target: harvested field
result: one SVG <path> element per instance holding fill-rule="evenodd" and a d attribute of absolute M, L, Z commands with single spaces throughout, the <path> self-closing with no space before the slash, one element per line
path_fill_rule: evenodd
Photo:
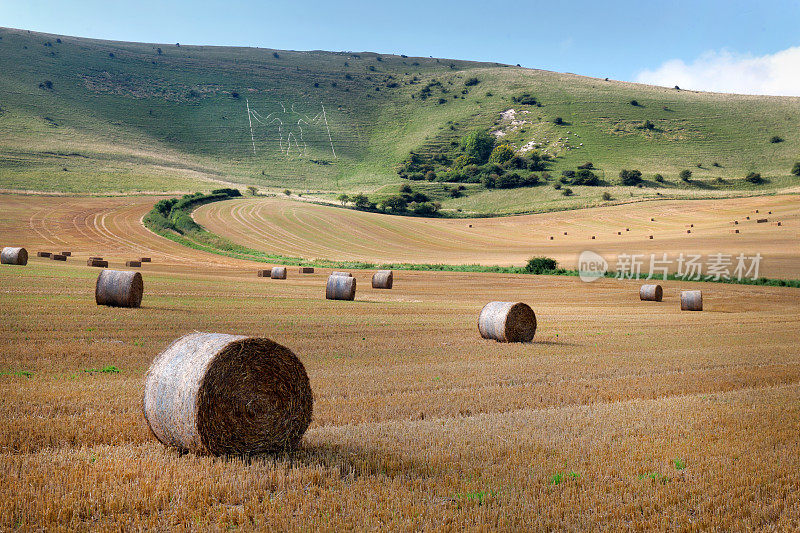
<path fill-rule="evenodd" d="M 371 272 L 352 271 L 361 288 L 355 302 L 328 301 L 322 293 L 328 270 L 267 284 L 252 274 L 262 265 L 186 249 L 136 226 L 136 199 L 57 199 L 75 210 L 80 203 L 111 212 L 104 222 L 125 241 L 95 231 L 94 217 L 80 218 L 70 231 L 71 247 L 79 259 L 101 252 L 114 263 L 146 253 L 159 260 L 148 269 L 147 296 L 139 310 L 98 307 L 91 295 L 98 272 L 77 263 L 31 258 L 27 268 L 0 267 L 0 417 L 0 523 L 11 529 L 171 529 L 182 523 L 201 529 L 436 529 L 445 524 L 454 529 L 558 530 L 569 529 L 797 529 L 800 509 L 793 495 L 800 483 L 800 363 L 797 289 L 662 281 L 664 305 L 642 305 L 637 294 L 641 281 L 604 279 L 587 284 L 569 277 L 403 271 L 402 282 L 391 291 L 370 289 Z M 314 417 L 297 454 L 247 460 L 181 455 L 153 438 L 142 415 L 143 378 L 154 357 L 178 336 L 195 331 L 215 331 L 270 338 L 295 352 L 306 368 L 314 394 Z M 539 321 L 533 343 L 506 344 L 480 338 L 475 320 L 486 301 L 530 301 Z M 0 229 L 8 241 L 46 248 L 47 225 L 27 224 L 39 201 L 52 210 L 47 219 L 71 220 L 51 198 L 0 197 L 0 207 L 25 204 L 27 209 L 1 211 Z M 703 289 L 704 313 L 680 312 L 681 289 Z M 139 217 L 153 202 L 141 202 Z"/>
<path fill-rule="evenodd" d="M 270 198 L 233 200 L 205 205 L 194 212 L 195 220 L 211 231 L 250 248 L 294 257 L 385 262 L 508 265 L 523 265 L 533 254 L 554 257 L 564 267 L 575 268 L 578 254 L 588 248 L 600 252 L 609 260 L 621 254 L 699 254 L 730 253 L 763 254 L 762 273 L 769 277 L 800 278 L 797 243 L 800 238 L 800 195 L 778 195 L 727 200 L 652 201 L 617 206 L 542 214 L 469 220 L 472 229 L 461 219 L 428 219 L 384 215 Z M 743 217 L 757 207 L 777 214 L 784 223 L 780 228 L 751 221 L 742 222 L 740 235 L 734 236 L 728 232 L 732 220 Z M 686 233 L 685 225 L 694 224 L 691 235 Z"/>

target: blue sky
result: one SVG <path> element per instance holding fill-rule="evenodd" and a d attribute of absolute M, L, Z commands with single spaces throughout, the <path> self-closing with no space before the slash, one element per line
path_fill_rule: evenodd
<path fill-rule="evenodd" d="M 740 79 L 750 77 L 777 77 L 772 93 L 800 92 L 800 74 L 781 72 L 794 67 L 800 73 L 800 0 L 767 2 L 743 1 L 584 1 L 541 2 L 528 0 L 497 2 L 467 0 L 459 2 L 428 1 L 382 2 L 345 1 L 331 2 L 281 2 L 174 0 L 124 2 L 112 0 L 0 0 L 0 26 L 79 36 L 145 42 L 250 46 L 305 50 L 312 49 L 366 51 L 489 61 L 602 77 L 683 86 L 713 84 L 731 86 L 712 89 L 765 93 L 756 86 L 765 81 Z M 787 51 L 777 62 L 774 55 Z"/>

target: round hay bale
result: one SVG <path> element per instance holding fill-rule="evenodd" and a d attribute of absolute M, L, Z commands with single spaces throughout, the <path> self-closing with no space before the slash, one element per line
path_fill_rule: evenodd
<path fill-rule="evenodd" d="M 68 257 L 62 254 L 52 254 L 51 257 L 52 260 L 61 261 L 66 261 Z"/>
<path fill-rule="evenodd" d="M 87 266 L 94 267 L 108 268 L 108 261 L 103 260 L 94 258 L 91 258 L 87 260 Z"/>
<path fill-rule="evenodd" d="M 50 258 L 52 254 L 49 252 L 39 251 L 41 252 L 37 252 L 37 257 L 46 258 Z"/>
<path fill-rule="evenodd" d="M 686 290 L 681 292 L 681 311 L 703 311 L 703 305 L 702 292 L 699 290 Z"/>
<path fill-rule="evenodd" d="M 527 304 L 520 302 L 503 302 L 495 301 L 485 305 L 480 313 L 478 323 L 479 332 L 483 338 L 496 340 L 500 342 L 530 342 L 534 337 L 537 325 L 535 313 Z"/>
<path fill-rule="evenodd" d="M 392 289 L 393 283 L 393 270 L 380 270 L 373 274 L 372 279 L 372 288 L 379 289 Z"/>
<path fill-rule="evenodd" d="M 268 339 L 225 334 L 196 332 L 179 338 L 156 357 L 146 375 L 143 402 L 144 416 L 155 437 L 165 445 L 200 454 L 255 454 L 296 449 L 312 418 L 313 395 L 307 374 L 302 363 L 291 350 Z"/>
<path fill-rule="evenodd" d="M 131 267 L 136 268 L 141 267 L 141 261 L 135 260 L 127 260 L 125 264 L 126 267 Z"/>
<path fill-rule="evenodd" d="M 342 275 L 330 275 L 327 282 L 326 289 L 326 299 L 337 300 L 354 300 L 356 289 L 356 278 Z"/>
<path fill-rule="evenodd" d="M 264 269 L 258 270 L 258 277 L 271 277 L 271 273 L 272 269 L 271 268 L 269 269 Z"/>
<path fill-rule="evenodd" d="M 657 284 L 645 284 L 640 287 L 640 300 L 645 301 L 655 301 L 659 302 L 662 301 L 663 294 L 663 290 L 661 285 Z"/>
<path fill-rule="evenodd" d="M 4 247 L 0 253 L 0 264 L 4 264 L 24 266 L 27 265 L 28 259 L 28 253 L 26 249 L 22 247 Z"/>
<path fill-rule="evenodd" d="M 329 275 L 334 276 L 339 276 L 352 277 L 352 274 L 348 272 L 338 271 L 334 271 Z"/>
<path fill-rule="evenodd" d="M 270 277 L 273 279 L 287 279 L 287 274 L 286 267 L 272 267 Z"/>
<path fill-rule="evenodd" d="M 97 304 L 119 307 L 126 307 L 135 308 L 140 306 L 143 294 L 143 280 L 140 272 L 105 270 L 99 274 L 97 280 L 95 294 Z"/>
<path fill-rule="evenodd" d="M 299 273 L 302 274 L 309 274 L 314 273 L 314 268 L 312 267 L 299 267 Z"/>

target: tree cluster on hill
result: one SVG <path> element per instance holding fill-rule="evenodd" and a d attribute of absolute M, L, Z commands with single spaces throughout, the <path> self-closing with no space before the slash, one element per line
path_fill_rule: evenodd
<path fill-rule="evenodd" d="M 496 138 L 485 130 L 477 130 L 459 139 L 457 152 L 448 155 L 440 153 L 426 158 L 417 153 L 412 152 L 407 160 L 397 167 L 397 173 L 401 178 L 416 181 L 421 180 L 456 183 L 481 183 L 487 188 L 511 188 L 533 186 L 539 183 L 539 177 L 533 172 L 544 171 L 547 167 L 547 160 L 536 152 L 518 154 L 507 144 L 496 145 Z"/>

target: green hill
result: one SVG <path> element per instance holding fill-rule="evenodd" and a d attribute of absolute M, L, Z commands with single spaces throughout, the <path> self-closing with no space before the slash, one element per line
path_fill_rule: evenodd
<path fill-rule="evenodd" d="M 590 160 L 606 185 L 616 184 L 620 168 L 639 168 L 647 181 L 660 172 L 666 180 L 656 185 L 662 195 L 701 195 L 780 188 L 798 183 L 789 172 L 800 156 L 800 98 L 726 95 L 663 88 L 487 63 L 349 52 L 298 51 L 112 42 L 0 28 L 0 189 L 77 192 L 209 190 L 222 181 L 282 190 L 390 194 L 403 182 L 394 170 L 414 151 L 424 158 L 456 155 L 458 140 L 478 127 L 497 131 L 498 140 L 518 149 L 527 145 L 552 158 L 547 169 L 552 176 Z M 552 186 L 498 191 L 469 185 L 463 198 L 449 198 L 445 185 L 423 184 L 449 208 L 471 211 L 518 212 L 565 201 Z M 612 190 L 613 196 L 655 194 L 654 189 L 574 187 L 577 204 L 596 204 L 602 191 Z M 760 185 L 745 184 L 740 179 L 753 170 L 768 178 Z M 692 169 L 694 183 L 686 184 L 676 178 L 682 169 Z"/>

